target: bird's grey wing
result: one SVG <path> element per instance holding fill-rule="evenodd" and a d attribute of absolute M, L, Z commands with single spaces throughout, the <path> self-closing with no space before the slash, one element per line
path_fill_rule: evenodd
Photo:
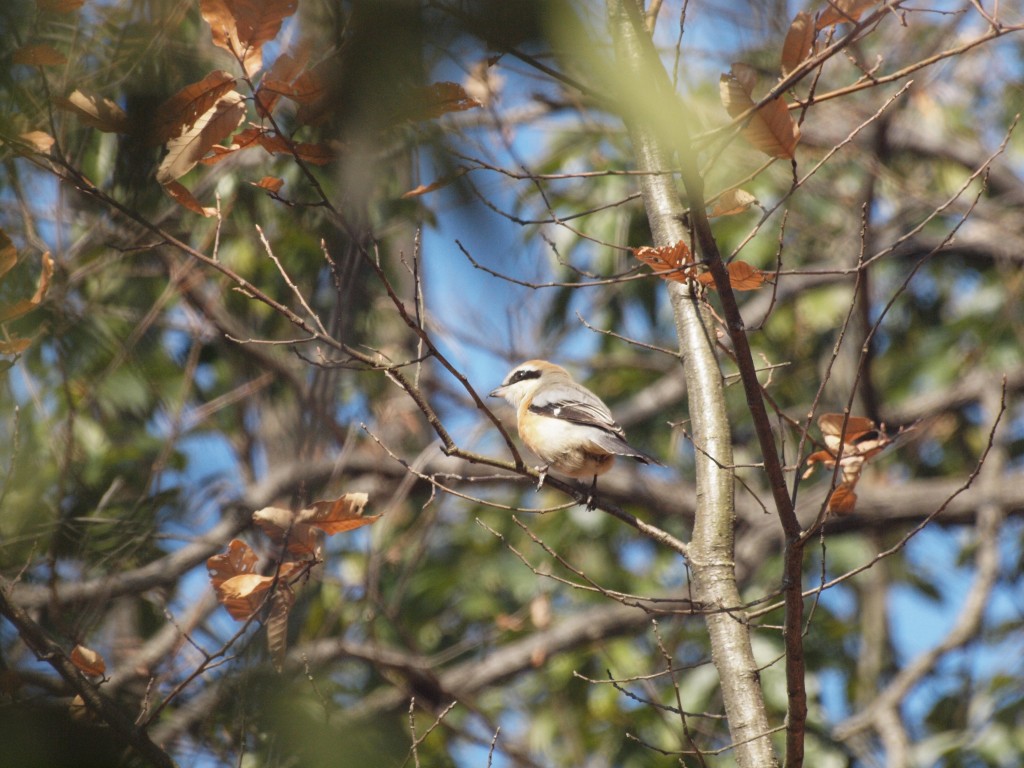
<path fill-rule="evenodd" d="M 623 436 L 623 430 L 615 421 L 607 406 L 598 398 L 588 391 L 560 385 L 556 385 L 544 389 L 535 396 L 529 409 L 538 414 L 596 428 L 614 435 Z"/>
<path fill-rule="evenodd" d="M 555 385 L 538 393 L 531 404 L 529 410 L 538 414 L 596 428 L 591 439 L 594 445 L 609 453 L 630 457 L 642 463 L 662 465 L 660 461 L 635 448 L 627 442 L 624 431 L 614 419 L 608 408 L 599 398 L 588 391 L 560 385 Z"/>

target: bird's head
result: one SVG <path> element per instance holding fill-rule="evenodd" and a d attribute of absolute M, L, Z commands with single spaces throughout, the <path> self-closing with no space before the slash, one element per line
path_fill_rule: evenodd
<path fill-rule="evenodd" d="M 488 394 L 492 397 L 502 397 L 516 408 L 527 397 L 537 391 L 539 387 L 559 379 L 566 380 L 572 380 L 567 371 L 559 366 L 544 360 L 531 360 L 520 364 L 511 370 L 506 376 L 501 385 Z"/>

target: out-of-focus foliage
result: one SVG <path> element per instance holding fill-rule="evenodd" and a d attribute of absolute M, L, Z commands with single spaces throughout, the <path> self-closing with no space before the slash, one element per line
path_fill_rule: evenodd
<path fill-rule="evenodd" d="M 257 4 L 168 0 L 120 3 L 13 0 L 0 10 L 0 225 L 19 260 L 0 285 L 3 306 L 33 296 L 48 251 L 55 267 L 37 308 L 3 324 L 3 364 L 0 425 L 0 575 L 11 596 L 60 647 L 95 649 L 107 666 L 102 690 L 180 764 L 354 765 L 543 765 L 648 766 L 665 752 L 700 749 L 708 765 L 730 765 L 728 730 L 702 618 L 691 613 L 684 560 L 601 511 L 510 512 L 563 505 L 567 496 L 501 470 L 443 456 L 438 423 L 462 449 L 505 461 L 509 449 L 442 357 L 484 398 L 512 362 L 543 355 L 570 365 L 609 403 L 634 442 L 666 460 L 669 470 L 615 469 L 598 487 L 625 510 L 685 541 L 696 507 L 688 414 L 664 283 L 633 257 L 651 242 L 629 138 L 612 101 L 616 85 L 603 10 L 588 2 L 276 2 L 280 30 L 212 31 L 208 20 L 259 12 Z M 683 102 L 721 250 L 756 284 L 739 299 L 804 524 L 826 505 L 830 472 L 800 482 L 801 459 L 824 445 L 810 415 L 850 410 L 902 436 L 862 470 L 853 514 L 828 519 L 806 571 L 808 587 L 861 570 L 807 603 L 808 765 L 1010 765 L 1024 749 L 1021 584 L 1024 345 L 1021 138 L 1011 130 L 1020 101 L 1020 18 L 1005 17 L 999 36 L 969 1 L 922 10 L 898 2 L 858 38 L 739 125 L 720 101 L 719 79 L 738 63 L 761 74 L 754 100 L 854 25 L 818 16 L 817 49 L 790 34 L 794 16 L 824 7 L 710 1 L 660 7 L 654 38 Z M 272 623 L 273 664 L 260 618 L 239 624 L 218 606 L 203 565 L 240 536 L 260 555 L 247 573 L 276 590 L 287 536 L 271 540 L 248 528 L 255 509 L 303 510 L 315 499 L 366 491 L 375 526 L 332 538 Z M 0 738 L 23 765 L 116 764 L 125 744 L 68 707 L 75 693 L 0 622 Z M 782 724 L 787 705 L 778 609 L 781 537 L 740 386 L 729 385 L 738 478 L 737 568 L 772 722 Z M 999 556 L 978 624 L 901 694 L 890 713 L 907 743 L 873 726 L 842 730 L 965 616 L 969 589 L 985 587 L 982 553 L 995 536 Z M 44 752 L 52 738 L 22 738 L 59 717 L 80 746 L 77 753 Z M 167 143 L 226 110 L 224 130 L 174 144 L 189 162 L 167 162 Z M 722 371 L 732 383 L 736 371 L 722 333 Z M 776 142 L 771 148 L 756 124 L 770 115 Z M 992 447 L 969 492 L 953 497 Z M 870 19 L 870 3 L 836 7 Z M 902 538 L 932 515 L 936 518 L 904 547 Z"/>

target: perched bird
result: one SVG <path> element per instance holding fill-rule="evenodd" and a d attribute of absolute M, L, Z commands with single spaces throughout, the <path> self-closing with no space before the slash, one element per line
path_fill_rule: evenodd
<path fill-rule="evenodd" d="M 542 486 L 548 470 L 552 469 L 575 478 L 593 477 L 590 505 L 598 476 L 611 469 L 616 456 L 626 456 L 644 464 L 663 465 L 659 461 L 633 447 L 627 442 L 622 428 L 614 419 L 607 405 L 590 390 L 573 381 L 569 373 L 558 365 L 542 360 L 530 360 L 519 365 L 508 374 L 501 385 L 490 393 L 490 397 L 501 397 L 517 408 L 517 427 L 521 440 L 546 464 L 542 468 L 538 489 Z"/>

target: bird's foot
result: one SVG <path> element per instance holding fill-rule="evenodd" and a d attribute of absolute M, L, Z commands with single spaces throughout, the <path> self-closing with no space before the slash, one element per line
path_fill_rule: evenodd
<path fill-rule="evenodd" d="M 548 470 L 548 466 L 544 465 L 546 466 L 537 467 L 536 470 L 539 474 L 538 482 L 536 489 L 539 492 L 542 488 L 546 479 Z"/>
<path fill-rule="evenodd" d="M 597 476 L 595 475 L 586 498 L 586 511 L 592 511 L 596 508 L 595 499 L 597 479 Z"/>

